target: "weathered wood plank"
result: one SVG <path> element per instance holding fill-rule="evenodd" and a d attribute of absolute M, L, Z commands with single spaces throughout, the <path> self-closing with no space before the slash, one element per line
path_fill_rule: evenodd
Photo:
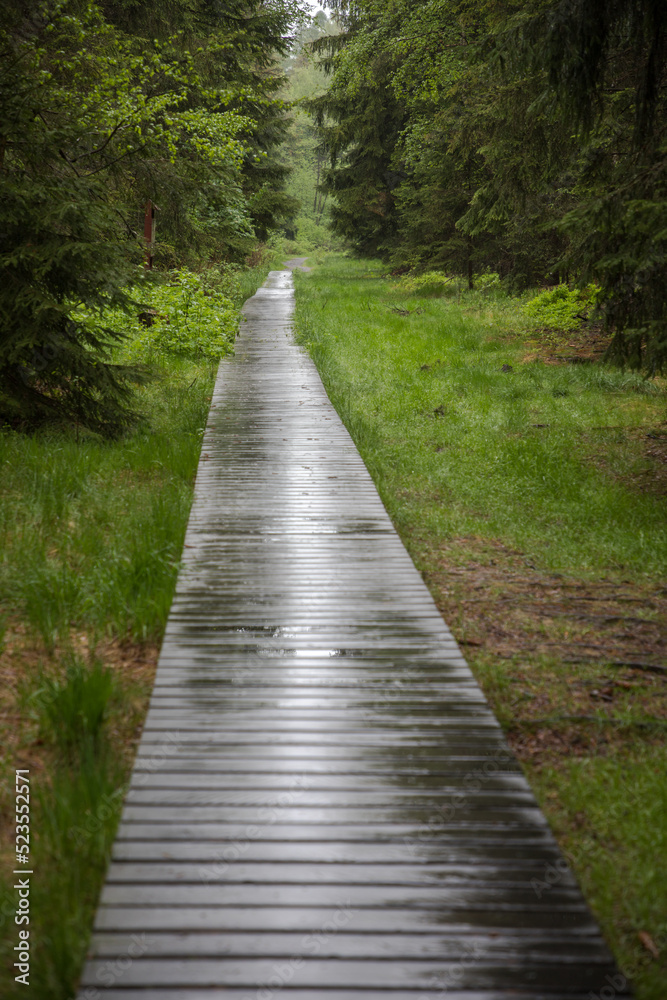
<path fill-rule="evenodd" d="M 347 989 L 325 986 L 314 989 L 304 988 L 291 989 L 277 982 L 275 989 L 280 988 L 280 1000 L 389 1000 L 413 1000 L 446 996 L 448 1000 L 515 1000 L 522 997 L 532 1000 L 590 1000 L 590 992 L 572 992 L 567 986 L 565 992 L 555 987 L 546 991 L 536 988 L 520 994 L 513 986 L 507 990 L 495 987 L 489 990 L 448 988 L 445 995 L 444 988 L 447 984 L 437 985 L 426 994 L 425 985 L 413 990 L 395 989 L 389 993 L 385 990 Z M 221 1000 L 220 987 L 185 988 L 160 986 L 156 988 L 124 989 L 102 986 L 100 982 L 118 981 L 113 967 L 103 972 L 103 979 L 92 988 L 98 991 L 103 988 L 105 1000 Z M 222 995 L 225 1000 L 266 1000 L 268 987 L 259 982 L 249 991 L 247 987 L 238 988 L 226 986 Z M 608 986 L 615 981 L 611 976 L 604 976 L 602 989 L 612 989 L 614 998 L 628 995 Z M 86 992 L 82 990 L 81 996 L 86 1000 Z"/>
<path fill-rule="evenodd" d="M 491 711 L 384 510 L 356 448 L 331 406 L 312 362 L 290 339 L 292 296 L 289 274 L 276 272 L 249 304 L 235 357 L 222 363 L 209 415 L 181 570 L 147 717 L 80 988 L 85 1000 L 272 1000 L 437 1000 L 587 1000 L 609 988 L 618 1000 L 628 992 Z"/>
<path fill-rule="evenodd" d="M 609 960 L 597 962 L 585 961 L 561 963 L 557 960 L 531 961 L 520 954 L 512 961 L 490 963 L 472 949 L 468 954 L 463 949 L 457 958 L 448 962 L 425 959 L 419 962 L 406 958 L 396 961 L 383 960 L 325 959 L 295 956 L 281 966 L 273 959 L 211 958 L 177 959 L 164 957 L 135 959 L 125 972 L 122 982 L 128 986 L 192 986 L 210 987 L 224 983 L 230 987 L 275 981 L 276 987 L 287 982 L 294 988 L 329 989 L 333 986 L 343 988 L 396 990 L 422 983 L 422 989 L 436 990 L 454 982 L 461 989 L 521 988 L 525 991 L 567 989 L 575 976 L 583 987 L 592 987 L 615 971 Z M 106 966 L 104 960 L 91 959 L 86 970 L 82 985 L 99 983 L 98 973 Z"/>
<path fill-rule="evenodd" d="M 566 935 L 600 942 L 599 931 L 586 908 L 517 909 L 511 910 L 470 905 L 465 907 L 443 906 L 438 909 L 414 908 L 363 908 L 355 912 L 354 928 L 357 933 L 418 933 L 427 935 L 445 930 L 466 940 L 472 934 L 514 932 L 522 938 L 532 938 L 535 934 Z M 322 905 L 311 907 L 270 905 L 258 908 L 232 906 L 206 907 L 189 906 L 169 907 L 132 905 L 103 906 L 99 911 L 97 925 L 100 932 L 207 931 L 290 932 L 315 932 L 332 919 L 340 904 L 339 900 L 333 908 Z"/>

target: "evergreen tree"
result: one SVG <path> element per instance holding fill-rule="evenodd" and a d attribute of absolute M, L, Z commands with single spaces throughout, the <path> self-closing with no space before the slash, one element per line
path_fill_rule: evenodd
<path fill-rule="evenodd" d="M 458 226 L 484 173 L 484 159 L 469 141 L 470 121 L 476 117 L 475 97 L 463 78 L 484 18 L 466 3 L 443 4 L 437 0 L 423 0 L 416 4 L 401 0 L 386 5 L 373 0 L 363 0 L 342 12 L 348 26 L 343 50 L 330 56 L 335 69 L 331 91 L 313 105 L 320 122 L 326 112 L 335 124 L 320 132 L 333 160 L 324 182 L 336 201 L 331 216 L 361 252 L 379 253 L 396 266 L 441 266 L 469 275 L 499 254 L 491 247 L 493 234 L 465 232 Z M 380 214 L 381 224 L 371 222 L 369 215 Z"/>
<path fill-rule="evenodd" d="M 663 0 L 558 0 L 526 4 L 507 0 L 357 0 L 334 4 L 346 26 L 341 49 L 328 51 L 334 74 L 330 92 L 313 105 L 333 162 L 324 183 L 335 199 L 334 222 L 363 253 L 378 253 L 398 266 L 437 266 L 472 276 L 476 270 L 492 266 L 516 286 L 569 278 L 602 286 L 598 300 L 612 337 L 611 357 L 656 372 L 667 360 L 667 8 Z M 381 222 L 371 224 L 374 209 Z"/>
<path fill-rule="evenodd" d="M 506 33 L 506 48 L 512 55 L 518 51 L 518 65 L 545 65 L 548 73 L 546 95 L 557 100 L 571 129 L 575 130 L 582 148 L 574 174 L 573 192 L 576 200 L 559 224 L 569 240 L 569 259 L 583 281 L 594 280 L 601 284 L 600 303 L 607 327 L 614 335 L 609 355 L 619 361 L 654 372 L 667 365 L 667 8 L 662 0 L 613 0 L 607 3 L 590 3 L 585 0 L 561 0 L 511 26 Z"/>
<path fill-rule="evenodd" d="M 149 47 L 155 37 L 188 53 L 202 86 L 189 92 L 187 99 L 190 109 L 230 110 L 243 117 L 246 127 L 239 133 L 245 147 L 240 175 L 222 177 L 194 169 L 181 158 L 150 164 L 150 169 L 138 172 L 137 182 L 144 195 L 160 204 L 160 237 L 182 254 L 192 247 L 195 254 L 218 252 L 241 261 L 258 239 L 263 240 L 298 208 L 295 201 L 285 193 L 285 181 L 290 169 L 280 159 L 280 150 L 290 123 L 286 108 L 279 95 L 285 79 L 279 63 L 291 46 L 295 29 L 304 19 L 304 13 L 295 0 L 224 0 L 174 0 L 167 4 L 153 0 L 105 0 L 105 11 L 111 22 Z"/>
<path fill-rule="evenodd" d="M 372 256 L 393 243 L 396 229 L 396 211 L 395 192 L 402 178 L 401 170 L 395 168 L 394 155 L 401 131 L 406 121 L 404 103 L 396 98 L 390 84 L 396 63 L 380 46 L 374 53 L 366 53 L 368 61 L 360 72 L 359 44 L 367 34 L 363 16 L 356 6 L 350 10 L 344 5 L 333 5 L 344 30 L 338 35 L 324 37 L 312 43 L 312 48 L 323 57 L 322 64 L 327 72 L 333 72 L 332 84 L 326 93 L 311 100 L 307 105 L 318 126 L 321 150 L 326 152 L 330 166 L 323 171 L 320 186 L 325 195 L 333 195 L 334 202 L 330 210 L 330 224 L 334 233 L 345 238 L 358 253 Z"/>
<path fill-rule="evenodd" d="M 133 308 L 126 288 L 143 280 L 142 205 L 151 197 L 161 208 L 160 225 L 181 258 L 189 252 L 230 254 L 251 244 L 253 203 L 263 189 L 248 178 L 260 159 L 249 143 L 267 141 L 267 121 L 283 115 L 282 105 L 272 95 L 279 77 L 271 69 L 271 45 L 284 51 L 288 43 L 283 36 L 295 6 L 259 2 L 223 7 L 230 15 L 223 31 L 218 4 L 187 5 L 176 0 L 165 7 L 119 0 L 108 9 L 122 27 L 111 25 L 91 0 L 7 0 L 0 11 L 0 256 L 4 279 L 0 291 L 0 416 L 14 426 L 32 426 L 55 417 L 73 420 L 103 434 L 116 434 L 135 420 L 131 405 L 133 383 L 142 373 L 111 363 L 117 333 L 87 327 L 78 309 Z M 132 35 L 126 30 L 136 22 L 160 25 L 163 37 Z M 264 226 L 274 219 L 281 206 L 274 204 L 271 212 L 264 211 Z M 191 53 L 185 35 L 202 43 Z"/>
<path fill-rule="evenodd" d="M 112 123 L 111 110 L 120 81 L 102 81 L 104 69 L 80 43 L 95 31 L 102 42 L 110 41 L 96 12 L 88 9 L 80 19 L 46 5 L 37 9 L 18 3 L 5 5 L 0 16 L 0 103 L 2 111 L 0 194 L 0 262 L 4 276 L 0 288 L 0 411 L 5 420 L 35 424 L 59 414 L 105 433 L 121 429 L 134 418 L 129 405 L 132 378 L 137 374 L 109 363 L 110 340 L 103 342 L 73 317 L 74 307 L 82 301 L 96 307 L 127 302 L 123 289 L 140 258 L 136 241 L 127 239 L 119 229 L 117 183 L 122 146 L 133 145 L 134 138 L 124 134 L 122 119 Z M 85 77 L 85 92 L 80 90 L 77 77 Z"/>
<path fill-rule="evenodd" d="M 292 104 L 292 125 L 285 143 L 285 154 L 292 166 L 288 188 L 300 200 L 299 216 L 309 220 L 317 226 L 322 225 L 327 207 L 327 195 L 321 188 L 320 183 L 327 158 L 322 145 L 318 141 L 317 131 L 310 116 L 304 106 L 309 101 L 325 93 L 329 83 L 329 76 L 314 58 L 311 47 L 312 43 L 322 38 L 334 37 L 340 32 L 337 23 L 329 19 L 323 11 L 319 11 L 310 25 L 304 27 L 298 32 L 289 57 L 284 64 L 288 82 L 285 95 Z"/>

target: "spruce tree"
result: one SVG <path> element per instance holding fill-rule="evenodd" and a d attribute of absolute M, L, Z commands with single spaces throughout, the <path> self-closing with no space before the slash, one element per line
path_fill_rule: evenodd
<path fill-rule="evenodd" d="M 542 64 L 547 70 L 547 94 L 556 98 L 572 130 L 576 130 L 581 147 L 573 188 L 577 201 L 559 225 L 570 241 L 569 259 L 583 281 L 595 280 L 602 286 L 599 301 L 607 329 L 613 334 L 610 358 L 653 373 L 667 367 L 667 7 L 663 0 L 614 0 L 604 3 L 581 0 L 560 0 L 530 16 L 530 11 L 508 33 L 509 47 L 516 46 L 524 65 Z"/>
<path fill-rule="evenodd" d="M 284 110 L 273 94 L 279 77 L 272 68 L 273 50 L 284 51 L 295 4 L 237 0 L 222 4 L 174 1 L 165 5 L 117 0 L 106 5 L 111 24 L 92 0 L 6 0 L 0 11 L 0 257 L 4 280 L 0 288 L 0 419 L 12 426 L 32 427 L 54 419 L 73 421 L 105 435 L 117 434 L 137 420 L 132 408 L 133 385 L 144 373 L 113 362 L 119 334 L 98 324 L 88 325 L 84 315 L 114 307 L 137 309 L 143 275 L 143 204 L 149 197 L 160 206 L 159 227 L 179 261 L 191 256 L 242 256 L 253 244 L 253 201 L 269 188 L 267 168 L 260 183 L 246 179 L 263 159 L 253 142 L 269 147 L 278 140 Z M 278 194 L 256 227 L 268 227 L 285 207 Z M 156 37 L 147 36 L 148 26 L 156 27 Z"/>
<path fill-rule="evenodd" d="M 128 303 L 124 287 L 140 261 L 137 244 L 119 231 L 113 167 L 104 148 L 106 120 L 95 133 L 90 127 L 96 112 L 104 119 L 104 96 L 87 54 L 81 55 L 81 44 L 92 30 L 104 35 L 104 27 L 93 10 L 78 18 L 47 4 L 37 8 L 19 2 L 5 4 L 0 15 L 0 103 L 2 107 L 0 189 L 0 265 L 4 277 L 0 285 L 0 416 L 12 426 L 33 426 L 56 417 L 71 420 L 105 434 L 117 433 L 136 419 L 131 407 L 132 383 L 140 373 L 111 362 L 113 335 L 94 334 L 76 316 L 76 307 L 84 302 L 92 309 Z M 83 83 L 77 74 L 87 74 Z"/>

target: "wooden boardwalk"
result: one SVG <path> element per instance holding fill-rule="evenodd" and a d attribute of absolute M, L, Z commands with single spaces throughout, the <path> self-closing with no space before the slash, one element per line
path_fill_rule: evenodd
<path fill-rule="evenodd" d="M 274 272 L 249 304 L 235 357 L 221 365 L 206 432 L 179 581 L 160 658 L 155 687 L 101 902 L 79 996 L 89 1000 L 301 1000 L 487 1000 L 621 997 L 625 986 L 491 711 L 385 512 L 361 458 L 327 398 L 313 363 L 291 340 L 292 286 L 290 272 Z"/>

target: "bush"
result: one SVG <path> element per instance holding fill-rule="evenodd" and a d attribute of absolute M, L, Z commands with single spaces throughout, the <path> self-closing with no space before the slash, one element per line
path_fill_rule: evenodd
<path fill-rule="evenodd" d="M 344 240 L 332 232 L 327 225 L 317 223 L 312 219 L 305 216 L 301 216 L 296 219 L 297 242 L 300 247 L 312 250 L 337 251 L 345 249 L 346 244 Z"/>
<path fill-rule="evenodd" d="M 401 279 L 396 289 L 409 294 L 416 294 L 435 297 L 455 294 L 462 285 L 461 279 L 436 271 L 429 271 L 418 275 L 410 274 Z"/>
<path fill-rule="evenodd" d="M 500 276 L 496 271 L 488 270 L 480 274 L 475 276 L 474 282 L 476 291 L 504 292 L 501 282 Z"/>
<path fill-rule="evenodd" d="M 102 327 L 111 328 L 126 336 L 126 342 L 119 352 L 124 361 L 143 361 L 155 353 L 170 353 L 192 358 L 206 358 L 215 360 L 233 352 L 233 345 L 238 329 L 239 312 L 228 294 L 235 294 L 237 281 L 233 272 L 211 272 L 201 275 L 183 269 L 172 272 L 168 284 L 143 284 L 130 290 L 133 298 L 140 303 L 134 316 L 119 310 L 106 310 L 98 314 L 78 310 L 77 318 L 84 321 L 89 328 Z"/>
<path fill-rule="evenodd" d="M 523 308 L 524 314 L 536 321 L 539 326 L 558 331 L 565 331 L 579 328 L 586 321 L 590 312 L 595 308 L 598 289 L 592 283 L 582 290 L 576 289 L 570 290 L 566 284 L 560 284 L 555 288 L 542 292 L 529 301 Z"/>

